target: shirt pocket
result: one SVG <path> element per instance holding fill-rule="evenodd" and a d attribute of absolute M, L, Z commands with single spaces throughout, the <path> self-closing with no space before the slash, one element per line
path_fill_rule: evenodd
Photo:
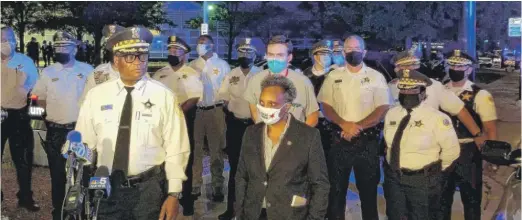
<path fill-rule="evenodd" d="M 360 98 L 362 102 L 367 103 L 373 103 L 373 88 L 369 85 L 365 85 L 360 87 Z"/>
<path fill-rule="evenodd" d="M 404 132 L 408 132 L 407 143 L 418 147 L 410 148 L 408 148 L 415 152 L 417 152 L 417 150 L 426 150 L 432 147 L 432 140 L 433 136 L 432 131 L 425 127 L 427 126 L 423 124 L 422 125 L 423 121 L 417 121 L 412 119 L 410 122 L 408 130 Z"/>
<path fill-rule="evenodd" d="M 93 121 L 96 133 L 101 135 L 102 136 L 110 137 L 113 132 L 118 132 L 118 128 L 120 119 L 120 113 L 113 110 L 104 110 L 99 113 L 99 117 L 94 117 Z"/>
<path fill-rule="evenodd" d="M 159 112 L 137 112 L 136 115 L 137 119 L 135 124 L 136 128 L 136 141 L 140 147 L 151 148 L 161 147 L 160 139 L 161 137 L 161 132 L 159 128 Z"/>
<path fill-rule="evenodd" d="M 343 88 L 343 83 L 341 82 L 337 82 L 332 85 L 332 95 L 334 103 L 331 104 L 338 103 L 343 103 L 344 96 L 343 93 L 342 86 Z"/>

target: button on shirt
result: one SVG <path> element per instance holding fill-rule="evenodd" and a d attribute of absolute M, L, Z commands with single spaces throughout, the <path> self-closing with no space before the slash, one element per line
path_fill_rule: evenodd
<path fill-rule="evenodd" d="M 200 74 L 190 67 L 186 65 L 182 66 L 178 71 L 174 71 L 170 65 L 169 65 L 159 70 L 153 75 L 153 79 L 157 80 L 161 82 L 167 87 L 172 90 L 175 94 L 179 103 L 181 104 L 190 99 L 195 98 L 202 98 L 203 94 L 203 85 L 200 79 Z"/>
<path fill-rule="evenodd" d="M 73 66 L 65 68 L 62 64 L 56 63 L 42 70 L 41 78 L 37 82 L 33 91 L 32 94 L 37 95 L 39 100 L 46 100 L 46 109 L 47 115 L 46 120 L 60 124 L 68 124 L 77 120 L 79 112 L 79 101 L 84 89 L 87 77 L 92 73 L 93 69 L 91 66 L 83 62 L 75 61 Z"/>
<path fill-rule="evenodd" d="M 248 83 L 254 75 L 262 70 L 261 68 L 254 66 L 253 65 L 248 74 L 244 74 L 240 67 L 234 68 L 225 78 L 223 82 L 219 91 L 219 99 L 229 101 L 227 108 L 238 118 L 244 119 L 251 118 L 251 115 L 249 106 L 249 102 L 243 97 L 247 87 Z"/>
<path fill-rule="evenodd" d="M 264 137 L 263 141 L 264 145 L 264 160 L 267 173 L 269 169 L 272 161 L 280 145 L 281 141 L 285 135 L 290 123 L 289 123 L 292 116 L 290 115 L 289 115 L 287 120 L 286 125 L 282 133 L 279 138 L 279 139 L 277 143 L 273 143 L 268 134 L 268 128 L 265 124 L 264 131 Z M 266 197 L 264 197 L 263 202 L 263 208 L 266 208 Z"/>
<path fill-rule="evenodd" d="M 301 73 L 288 69 L 288 75 L 285 76 L 293 83 L 296 88 L 296 98 L 293 102 L 290 111 L 295 118 L 300 121 L 305 122 L 307 116 L 319 110 L 319 106 L 316 98 L 314 92 L 314 88 L 310 80 L 306 76 Z M 248 83 L 247 88 L 244 95 L 244 99 L 250 103 L 255 105 L 259 103 L 259 100 L 261 92 L 261 83 L 267 76 L 271 74 L 268 70 L 264 70 L 254 75 Z M 284 72 L 280 74 L 285 75 Z"/>
<path fill-rule="evenodd" d="M 464 106 L 464 104 L 456 95 L 449 91 L 438 81 L 431 79 L 433 85 L 426 87 L 426 93 L 427 97 L 424 103 L 429 106 L 436 109 L 441 109 L 453 115 L 457 115 L 461 111 Z M 399 93 L 399 89 L 397 87 L 397 79 L 389 83 L 389 87 L 392 92 L 394 100 L 396 105 L 399 105 L 398 97 Z"/>
<path fill-rule="evenodd" d="M 459 156 L 460 150 L 459 142 L 449 116 L 423 103 L 418 107 L 413 109 L 410 120 L 404 131 L 400 144 L 400 167 L 413 170 L 418 170 L 431 163 L 442 160 L 442 168 L 445 169 Z M 388 145 L 386 159 L 390 162 L 391 150 L 391 146 L 401 120 L 407 115 L 407 111 L 401 106 L 395 106 L 387 112 L 385 119 L 384 135 L 387 146 Z"/>
<path fill-rule="evenodd" d="M 29 91 L 33 88 L 38 78 L 38 71 L 32 59 L 25 55 L 19 53 L 15 53 L 11 59 L 1 61 L 1 104 L 2 108 L 15 109 L 21 109 L 27 105 L 28 95 Z"/>
<path fill-rule="evenodd" d="M 145 77 L 135 85 L 131 95 L 133 99 L 133 114 L 131 130 L 129 164 L 128 175 L 131 176 L 139 174 L 157 165 L 165 163 L 165 170 L 169 185 L 168 192 L 181 192 L 182 186 L 182 181 L 186 179 L 185 170 L 190 152 L 189 141 L 184 116 L 175 95 L 161 83 Z M 98 150 L 98 167 L 103 165 L 112 170 L 115 147 L 121 113 L 127 93 L 121 80 L 113 80 L 95 87 L 89 91 L 81 108 L 75 130 L 81 132 L 83 140 L 90 148 Z"/>
<path fill-rule="evenodd" d="M 110 63 L 103 63 L 98 66 L 94 69 L 92 74 L 90 74 L 87 78 L 84 90 L 80 99 L 80 105 L 83 101 L 88 91 L 98 85 L 107 81 L 113 80 L 119 78 L 119 73 L 115 70 L 112 67 Z"/>
<path fill-rule="evenodd" d="M 340 117 L 347 121 L 357 122 L 362 120 L 372 113 L 378 107 L 384 105 L 389 105 L 392 103 L 391 96 L 384 77 L 377 71 L 364 65 L 362 69 L 356 73 L 352 73 L 346 68 L 340 68 L 333 71 L 328 74 L 322 86 L 318 96 L 318 100 L 331 106 Z"/>
<path fill-rule="evenodd" d="M 215 52 L 212 57 L 207 60 L 205 60 L 201 57 L 198 58 L 189 63 L 189 66 L 201 73 L 201 80 L 203 83 L 204 90 L 203 93 L 203 97 L 198 104 L 198 106 L 211 106 L 219 103 L 218 95 L 218 91 L 225 77 L 230 71 L 230 67 L 227 62 L 219 58 Z"/>
<path fill-rule="evenodd" d="M 473 108 L 475 112 L 477 112 L 483 122 L 497 120 L 496 108 L 494 102 L 492 95 L 488 91 L 481 89 L 475 96 Z M 451 82 L 445 85 L 446 88 L 457 96 L 459 96 L 462 92 L 467 91 L 473 92 L 472 85 L 475 84 L 468 79 L 462 87 L 453 87 Z"/>

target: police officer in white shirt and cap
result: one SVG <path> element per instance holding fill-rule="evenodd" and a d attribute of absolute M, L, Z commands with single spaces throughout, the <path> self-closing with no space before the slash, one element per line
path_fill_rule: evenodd
<path fill-rule="evenodd" d="M 330 219 L 344 219 L 349 176 L 352 169 L 354 170 L 357 188 L 360 194 L 362 213 L 362 219 L 378 219 L 377 202 L 377 185 L 380 179 L 379 158 L 379 147 L 381 128 L 380 124 L 392 101 L 385 79 L 382 74 L 366 66 L 363 62 L 363 58 L 366 53 L 364 40 L 359 36 L 354 35 L 347 37 L 344 43 L 344 49 L 346 60 L 346 66 L 335 70 L 329 73 L 319 92 L 318 99 L 322 104 L 324 116 L 339 127 L 337 131 L 332 132 L 332 145 L 328 155 L 327 162 L 331 187 L 330 191 L 329 208 L 327 216 Z"/>
<path fill-rule="evenodd" d="M 343 45 L 342 41 L 338 40 L 333 40 L 333 46 L 332 61 L 333 65 L 330 67 L 333 69 L 335 69 L 346 66 L 345 65 L 345 60 L 343 52 Z"/>
<path fill-rule="evenodd" d="M 474 121 L 471 115 L 464 106 L 464 103 L 453 93 L 445 89 L 441 82 L 431 79 L 432 83 L 426 90 L 427 97 L 425 103 L 433 108 L 442 110 L 449 113 L 454 116 L 457 116 L 466 127 L 472 134 L 477 144 L 481 145 L 487 138 L 481 134 L 480 129 Z M 411 70 L 418 70 L 420 67 L 420 59 L 415 54 L 413 50 L 405 51 L 398 54 L 393 58 L 395 66 L 395 72 L 397 73 L 397 77 L 400 78 L 400 70 L 408 69 Z M 398 79 L 393 79 L 388 85 L 397 105 L 398 102 L 398 94 L 399 94 L 397 86 Z"/>
<path fill-rule="evenodd" d="M 314 92 L 314 87 L 308 78 L 303 74 L 290 69 L 289 68 L 289 63 L 293 58 L 292 52 L 293 48 L 292 42 L 284 36 L 280 35 L 271 38 L 267 46 L 267 53 L 265 58 L 267 59 L 268 69 L 257 74 L 249 81 L 245 92 L 244 97 L 250 104 L 250 111 L 254 122 L 258 123 L 260 121 L 256 105 L 258 104 L 261 91 L 261 82 L 269 75 L 280 75 L 286 77 L 291 80 L 297 90 L 297 96 L 290 109 L 293 116 L 299 121 L 304 122 L 310 126 L 315 127 L 318 121 L 319 111 L 319 107 Z"/>
<path fill-rule="evenodd" d="M 184 40 L 177 36 L 169 36 L 167 43 L 167 47 L 169 52 L 168 59 L 169 64 L 156 72 L 153 76 L 153 78 L 161 82 L 174 92 L 179 102 L 184 113 L 191 147 L 191 152 L 188 164 L 186 169 L 187 181 L 183 182 L 182 198 L 180 203 L 183 207 L 183 216 L 194 216 L 194 200 L 191 195 L 192 191 L 192 174 L 194 155 L 194 124 L 196 112 L 196 105 L 202 96 L 203 94 L 203 85 L 200 79 L 200 75 L 197 71 L 190 67 L 185 63 L 191 50 L 189 46 Z"/>
<path fill-rule="evenodd" d="M 190 146 L 184 116 L 174 93 L 159 82 L 151 79 L 145 75 L 147 68 L 149 53 L 149 46 L 153 38 L 152 34 L 148 29 L 141 27 L 131 27 L 113 35 L 107 44 L 107 48 L 112 48 L 115 57 L 114 62 L 120 73 L 120 79 L 104 83 L 90 90 L 81 108 L 75 130 L 81 132 L 84 142 L 91 148 L 97 151 L 97 167 L 106 166 L 112 171 L 111 178 L 113 188 L 109 199 L 102 199 L 99 208 L 99 219 L 135 219 L 139 220 L 162 219 L 176 219 L 182 187 L 182 182 L 186 180 L 185 171 L 190 152 Z"/>
<path fill-rule="evenodd" d="M 20 53 L 15 52 L 16 46 L 16 37 L 11 27 L 3 27 L 1 30 L 1 101 L 2 115 L 8 114 L 1 124 L 1 143 L 2 157 L 6 142 L 9 138 L 9 144 L 11 152 L 11 157 L 14 163 L 17 173 L 17 180 L 20 189 L 17 194 L 18 200 L 18 205 L 31 211 L 37 211 L 41 208 L 33 200 L 31 188 L 31 174 L 33 162 L 33 157 L 34 141 L 33 134 L 28 113 L 28 95 L 38 79 L 38 71 L 32 59 Z"/>
<path fill-rule="evenodd" d="M 109 80 L 117 79 L 120 76 L 114 65 L 113 56 L 111 49 L 107 48 L 103 48 L 105 49 L 109 58 L 109 62 L 98 65 L 94 70 L 92 74 L 87 77 L 86 84 L 81 98 L 80 99 L 80 105 L 83 101 L 88 91 L 94 87 Z M 118 25 L 112 24 L 104 27 L 102 31 L 103 35 L 107 41 L 113 34 L 118 32 L 124 29 L 124 28 Z"/>
<path fill-rule="evenodd" d="M 33 89 L 32 94 L 38 97 L 38 105 L 44 108 L 46 113 L 45 122 L 47 129 L 46 138 L 44 149 L 47 155 L 51 177 L 52 188 L 53 220 L 60 220 L 61 218 L 63 199 L 65 195 L 66 176 L 65 169 L 65 159 L 61 153 L 61 149 L 65 142 L 68 132 L 74 129 L 79 112 L 79 99 L 82 95 L 86 79 L 93 70 L 92 66 L 74 59 L 77 51 L 77 41 L 74 36 L 66 32 L 58 31 L 53 38 L 55 48 L 57 63 L 51 65 L 43 69 L 40 78 Z"/>
<path fill-rule="evenodd" d="M 456 186 L 458 185 L 464 208 L 464 216 L 466 220 L 470 220 L 481 219 L 482 181 L 482 159 L 480 149 L 473 140 L 471 132 L 467 129 L 457 117 L 451 116 L 452 121 L 458 137 L 460 145 L 460 156 L 456 162 L 454 171 L 450 173 L 447 184 L 445 187 L 442 200 L 443 205 L 442 210 L 444 219 L 451 220 L 451 210 Z M 495 104 L 492 95 L 487 91 L 479 87 L 468 79 L 473 70 L 474 59 L 467 54 L 458 50 L 454 50 L 446 61 L 449 65 L 449 77 L 451 81 L 445 85 L 447 89 L 455 94 L 465 103 L 465 107 L 470 113 L 488 140 L 497 140 L 497 130 L 496 123 L 497 117 Z"/>
<path fill-rule="evenodd" d="M 438 220 L 442 219 L 440 215 L 442 189 L 445 182 L 445 171 L 450 170 L 459 154 L 458 140 L 449 117 L 425 103 L 427 88 L 432 82 L 428 77 L 414 70 L 400 70 L 401 77 L 398 82 L 400 105 L 389 110 L 385 118 L 384 134 L 387 147 L 386 152 L 386 160 L 383 164 L 385 177 L 383 186 L 386 203 L 386 214 L 390 220 L 412 219 L 427 220 Z"/>
<path fill-rule="evenodd" d="M 251 43 L 251 38 L 240 39 L 240 41 L 237 48 L 239 67 L 234 68 L 225 78 L 219 91 L 219 98 L 225 101 L 226 105 L 226 120 L 227 124 L 226 137 L 226 146 L 225 151 L 228 155 L 230 167 L 228 186 L 227 210 L 217 218 L 221 220 L 228 220 L 234 218 L 235 186 L 235 175 L 237 170 L 238 162 L 241 150 L 242 138 L 245 131 L 248 126 L 254 124 L 250 114 L 249 103 L 243 97 L 247 84 L 254 75 L 262 70 L 258 67 L 254 66 L 254 62 L 256 58 L 257 49 Z"/>
<path fill-rule="evenodd" d="M 210 160 L 213 194 L 213 201 L 221 203 L 224 199 L 224 195 L 222 191 L 224 184 L 224 178 L 222 175 L 224 167 L 224 160 L 222 151 L 225 146 L 225 140 L 226 128 L 225 115 L 223 111 L 223 103 L 218 98 L 218 92 L 223 82 L 225 77 L 230 71 L 230 67 L 227 62 L 219 58 L 217 54 L 213 52 L 214 46 L 214 42 L 211 36 L 207 35 L 201 35 L 198 40 L 197 52 L 199 57 L 191 62 L 189 65 L 201 74 L 201 78 L 204 88 L 203 97 L 199 101 L 196 115 L 194 135 L 195 142 L 194 157 L 193 180 L 193 193 L 195 197 L 201 195 L 203 163 L 203 150 L 205 136 L 207 140 L 210 156 Z"/>

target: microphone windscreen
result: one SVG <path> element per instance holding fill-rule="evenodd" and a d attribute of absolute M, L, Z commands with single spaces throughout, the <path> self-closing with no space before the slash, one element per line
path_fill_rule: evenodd
<path fill-rule="evenodd" d="M 82 137 L 81 133 L 75 130 L 71 131 L 67 134 L 67 140 L 71 142 L 77 142 L 82 143 Z"/>

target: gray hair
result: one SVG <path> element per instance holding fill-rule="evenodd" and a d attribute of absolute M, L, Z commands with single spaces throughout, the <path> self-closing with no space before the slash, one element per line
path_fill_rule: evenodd
<path fill-rule="evenodd" d="M 360 36 L 355 34 L 352 34 L 348 36 L 345 39 L 345 44 L 348 40 L 352 39 L 356 39 L 358 41 L 361 48 L 361 50 L 365 50 L 365 46 L 366 46 L 364 39 Z"/>
<path fill-rule="evenodd" d="M 286 103 L 291 103 L 295 100 L 296 96 L 296 88 L 292 82 L 292 81 L 285 77 L 276 75 L 268 75 L 261 83 L 261 90 L 265 89 L 265 88 L 273 86 L 277 86 L 283 89 L 284 93 L 284 99 Z"/>

